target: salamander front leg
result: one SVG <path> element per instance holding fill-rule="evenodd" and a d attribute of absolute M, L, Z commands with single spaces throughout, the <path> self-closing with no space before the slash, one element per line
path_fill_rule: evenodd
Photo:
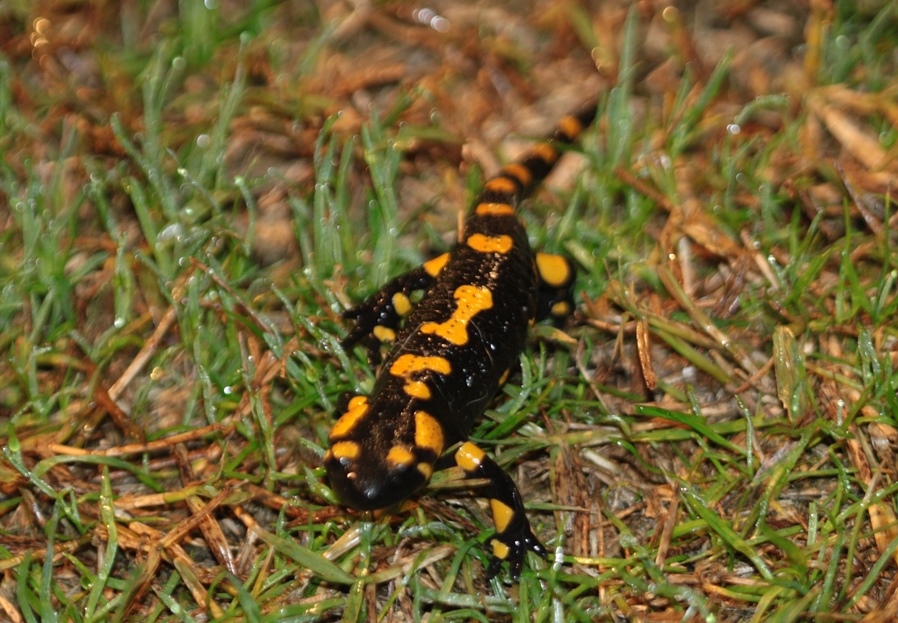
<path fill-rule="evenodd" d="M 514 580 L 519 577 L 522 568 L 525 551 L 529 550 L 544 557 L 548 552 L 533 533 L 519 491 L 510 476 L 492 459 L 482 450 L 471 442 L 465 442 L 455 454 L 455 461 L 465 471 L 466 477 L 474 479 L 487 479 L 486 496 L 489 500 L 496 532 L 491 541 L 493 557 L 487 570 L 488 577 L 494 577 L 504 562 L 508 561 L 510 575 Z"/>

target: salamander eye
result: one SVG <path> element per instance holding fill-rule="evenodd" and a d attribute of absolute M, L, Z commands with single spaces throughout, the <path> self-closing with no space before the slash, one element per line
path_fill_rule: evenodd
<path fill-rule="evenodd" d="M 386 459 L 387 466 L 391 471 L 404 470 L 411 466 L 415 461 L 415 454 L 408 448 L 401 445 L 396 445 L 391 448 L 387 454 Z"/>
<path fill-rule="evenodd" d="M 358 459 L 361 453 L 361 447 L 356 443 L 352 441 L 342 441 L 334 444 L 328 452 L 328 456 L 333 460 L 337 461 L 341 465 L 345 467 L 351 465 L 354 461 Z"/>

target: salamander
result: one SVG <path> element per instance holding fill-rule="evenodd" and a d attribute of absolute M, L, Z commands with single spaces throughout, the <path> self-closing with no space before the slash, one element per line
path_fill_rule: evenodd
<path fill-rule="evenodd" d="M 529 327 L 537 319 L 563 317 L 572 310 L 573 265 L 565 257 L 531 252 L 525 228 L 516 211 L 520 201 L 546 176 L 562 153 L 561 146 L 572 143 L 595 118 L 595 105 L 562 119 L 553 135 L 487 181 L 467 216 L 458 242 L 452 250 L 393 280 L 343 315 L 356 323 L 341 342 L 345 349 L 367 340 L 370 361 L 378 362 L 382 342 L 394 343 L 380 369 L 370 395 L 351 396 L 331 429 L 324 464 L 333 490 L 345 505 L 361 510 L 383 509 L 408 497 L 426 484 L 445 451 L 459 444 L 452 457 L 468 478 L 486 481 L 484 495 L 489 501 L 496 531 L 491 540 L 492 558 L 486 573 L 492 578 L 506 561 L 512 578 L 519 577 L 526 550 L 544 556 L 547 552 L 531 529 L 521 496 L 511 477 L 466 435 L 481 416 L 523 351 Z M 426 292 L 415 306 L 410 299 L 415 291 Z"/>

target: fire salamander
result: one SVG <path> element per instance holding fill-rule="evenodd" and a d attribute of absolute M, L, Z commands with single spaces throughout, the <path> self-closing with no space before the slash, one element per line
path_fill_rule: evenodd
<path fill-rule="evenodd" d="M 486 480 L 485 497 L 489 500 L 496 532 L 491 541 L 493 557 L 487 571 L 491 578 L 507 560 L 512 579 L 519 576 L 527 549 L 545 557 L 546 551 L 531 529 L 520 493 L 509 475 L 479 447 L 467 440 L 468 431 L 492 400 L 524 347 L 529 325 L 536 319 L 566 316 L 572 308 L 573 265 L 561 256 L 532 253 L 524 226 L 515 212 L 519 202 L 546 176 L 562 153 L 558 146 L 573 142 L 595 117 L 595 105 L 561 121 L 553 136 L 488 180 L 465 221 L 462 235 L 454 249 L 395 279 L 343 316 L 356 322 L 341 344 L 345 349 L 367 339 L 370 361 L 378 361 L 381 342 L 394 342 L 369 396 L 352 396 L 331 430 L 324 462 L 332 487 L 344 504 L 363 511 L 384 508 L 405 499 L 427 483 L 443 452 L 459 443 L 453 459 L 469 479 Z M 416 306 L 410 302 L 413 291 L 427 291 Z"/>

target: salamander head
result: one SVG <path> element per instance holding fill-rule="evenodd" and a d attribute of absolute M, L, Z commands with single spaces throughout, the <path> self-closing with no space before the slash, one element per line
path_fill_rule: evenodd
<path fill-rule="evenodd" d="M 330 435 L 330 447 L 323 459 L 332 488 L 345 505 L 362 510 L 380 509 L 401 501 L 412 494 L 429 480 L 435 462 L 443 450 L 443 431 L 437 420 L 422 410 L 403 411 L 390 417 L 383 416 L 374 417 L 366 397 L 357 396 L 350 400 L 348 407 L 332 428 Z"/>
<path fill-rule="evenodd" d="M 334 444 L 325 456 L 325 465 L 332 488 L 342 502 L 349 507 L 361 510 L 372 510 L 387 507 L 405 499 L 426 483 L 432 469 L 431 464 L 417 462 L 413 451 L 403 450 L 412 458 L 406 463 L 394 463 L 384 456 L 365 456 L 378 450 L 365 447 L 361 444 L 356 444 L 361 452 L 355 459 L 346 455 L 347 450 L 352 450 L 345 444 L 356 443 L 343 441 Z M 392 454 L 400 454 L 394 446 Z"/>

